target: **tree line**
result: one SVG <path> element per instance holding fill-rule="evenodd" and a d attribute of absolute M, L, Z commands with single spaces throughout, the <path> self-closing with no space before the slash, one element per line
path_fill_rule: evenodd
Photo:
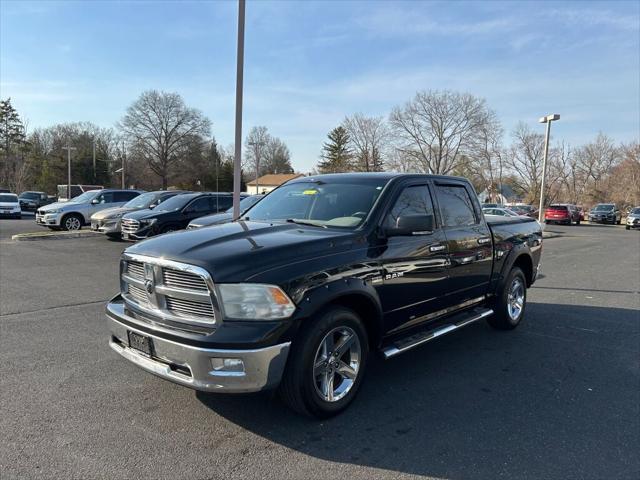
<path fill-rule="evenodd" d="M 113 128 L 101 128 L 89 122 L 80 122 L 59 124 L 31 131 L 8 99 L 0 101 L 0 186 L 16 192 L 32 189 L 55 193 L 58 184 L 67 184 L 67 153 L 63 147 L 73 147 L 71 166 L 71 183 L 120 187 L 123 168 L 126 186 L 148 189 L 169 188 L 227 191 L 233 190 L 234 148 L 220 146 L 211 134 L 212 122 L 198 110 L 187 106 L 179 94 L 151 90 L 142 93 L 129 107 L 119 122 Z M 243 182 L 268 173 L 292 173 L 290 151 L 282 140 L 270 134 L 264 125 L 251 128 L 246 139 L 243 167 Z"/>
<path fill-rule="evenodd" d="M 504 130 L 496 114 L 484 100 L 467 93 L 431 90 L 419 92 L 408 102 L 392 109 L 388 117 L 378 116 L 369 117 L 359 113 L 348 116 L 327 135 L 317 166 L 318 173 L 365 171 L 393 171 L 459 175 L 470 179 L 478 192 L 486 194 L 481 200 L 499 201 L 500 193 L 513 192 L 512 197 L 530 203 L 539 202 L 543 167 L 544 135 L 520 121 L 510 133 L 506 143 Z M 622 206 L 640 205 L 640 146 L 637 140 L 627 144 L 618 144 L 601 132 L 591 142 L 573 148 L 563 142 L 551 142 L 547 164 L 546 203 L 565 202 L 588 206 L 598 202 L 613 201 Z"/>

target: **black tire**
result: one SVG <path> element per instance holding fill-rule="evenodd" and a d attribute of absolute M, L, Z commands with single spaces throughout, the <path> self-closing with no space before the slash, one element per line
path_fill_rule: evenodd
<path fill-rule="evenodd" d="M 510 330 L 516 328 L 520 323 L 525 314 L 527 293 L 526 280 L 523 271 L 518 267 L 513 267 L 507 276 L 503 284 L 493 305 L 494 313 L 487 321 L 492 327 L 502 330 Z M 510 309 L 510 292 L 514 287 L 514 282 L 519 282 L 522 287 L 522 306 L 518 315 L 514 318 Z"/>
<path fill-rule="evenodd" d="M 578 227 L 581 223 L 581 221 L 579 217 L 576 222 L 576 224 Z"/>
<path fill-rule="evenodd" d="M 84 223 L 84 219 L 81 215 L 74 213 L 66 215 L 62 218 L 61 223 L 61 228 L 66 231 L 79 230 L 81 229 Z"/>
<path fill-rule="evenodd" d="M 626 225 L 628 226 L 625 226 L 626 231 L 627 230 L 630 230 L 630 226 Z"/>
<path fill-rule="evenodd" d="M 617 221 L 617 225 L 621 225 L 621 219 L 620 219 L 618 220 Z"/>
<path fill-rule="evenodd" d="M 341 412 L 353 401 L 361 384 L 366 367 L 369 351 L 367 333 L 359 316 L 353 311 L 344 307 L 334 306 L 326 309 L 308 321 L 292 344 L 288 360 L 279 389 L 279 393 L 282 400 L 288 407 L 301 414 L 321 418 L 328 418 Z M 328 401 L 324 398 L 316 385 L 317 377 L 314 376 L 314 364 L 323 342 L 327 335 L 335 329 L 345 328 L 356 335 L 359 343 L 359 366 L 351 386 L 340 399 L 332 401 Z M 337 373 L 331 378 L 340 377 Z M 347 358 L 343 356 L 338 360 Z M 345 381 L 339 378 L 339 382 Z"/>
<path fill-rule="evenodd" d="M 117 232 L 113 233 L 106 233 L 106 237 L 110 240 L 115 241 L 121 241 L 121 234 L 120 232 Z"/>

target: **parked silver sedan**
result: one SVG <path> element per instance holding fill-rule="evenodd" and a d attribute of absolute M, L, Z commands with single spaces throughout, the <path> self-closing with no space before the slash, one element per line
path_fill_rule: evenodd
<path fill-rule="evenodd" d="M 147 209 L 152 209 L 164 201 L 178 194 L 185 193 L 182 191 L 157 191 L 144 193 L 134 198 L 122 206 L 102 210 L 96 213 L 91 216 L 91 230 L 102 233 L 113 238 L 120 238 L 121 232 L 121 219 L 123 215 L 129 212 Z"/>

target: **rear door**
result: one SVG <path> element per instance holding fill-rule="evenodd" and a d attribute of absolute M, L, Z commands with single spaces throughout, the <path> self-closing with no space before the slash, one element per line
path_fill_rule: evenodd
<path fill-rule="evenodd" d="M 385 317 L 386 333 L 391 333 L 420 324 L 430 319 L 430 315 L 444 308 L 447 283 L 448 257 L 446 238 L 437 220 L 428 181 L 406 184 L 398 191 L 382 221 L 382 228 L 392 227 L 400 215 L 435 215 L 434 231 L 408 236 L 393 236 L 385 239 L 380 258 L 382 270 L 382 276 L 376 288 L 380 297 Z"/>
<path fill-rule="evenodd" d="M 208 214 L 212 212 L 215 206 L 215 200 L 213 196 L 202 196 L 191 201 L 183 210 L 183 214 L 179 222 L 182 228 L 186 228 L 189 222 L 194 219 Z"/>
<path fill-rule="evenodd" d="M 475 194 L 467 183 L 453 180 L 434 181 L 434 189 L 448 251 L 450 264 L 447 288 L 447 306 L 451 307 L 468 305 L 481 301 L 488 291 L 493 262 L 491 232 L 474 200 Z"/>

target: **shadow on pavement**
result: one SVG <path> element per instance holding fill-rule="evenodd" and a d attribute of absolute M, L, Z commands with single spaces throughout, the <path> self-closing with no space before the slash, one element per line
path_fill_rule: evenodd
<path fill-rule="evenodd" d="M 636 449 L 640 440 L 638 339 L 639 311 L 627 309 L 529 303 L 527 319 L 516 331 L 498 333 L 482 322 L 389 361 L 373 359 L 359 396 L 345 413 L 323 422 L 298 416 L 285 408 L 273 394 L 234 396 L 197 394 L 198 399 L 212 410 L 249 431 L 288 448 L 324 460 L 449 479 L 480 478 L 637 478 L 640 467 Z"/>

